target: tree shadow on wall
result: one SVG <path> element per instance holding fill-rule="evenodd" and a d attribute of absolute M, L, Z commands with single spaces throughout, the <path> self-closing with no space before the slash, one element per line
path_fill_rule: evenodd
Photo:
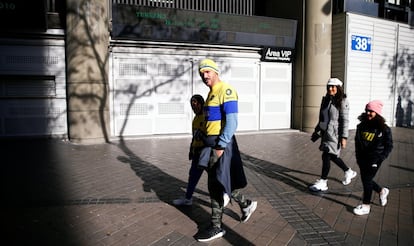
<path fill-rule="evenodd" d="M 190 99 L 195 88 L 194 82 L 206 87 L 194 72 L 197 65 L 192 57 L 193 54 L 188 53 L 172 60 L 168 60 L 169 57 L 160 55 L 149 58 L 146 56 L 138 57 L 132 61 L 120 62 L 118 67 L 133 67 L 132 75 L 124 76 L 123 73 L 129 73 L 120 69 L 118 77 L 114 76 L 114 82 L 113 95 L 114 101 L 113 106 L 118 118 L 116 118 L 115 134 L 121 138 L 128 135 L 148 133 L 149 134 L 162 134 L 166 126 L 161 124 L 168 124 L 168 119 L 176 117 L 174 114 L 179 114 L 181 118 L 186 118 L 190 119 L 193 114 L 190 105 Z M 141 121 L 144 122 L 154 121 L 167 119 L 164 122 L 150 123 L 140 126 Z M 229 66 L 223 65 L 223 72 L 228 70 Z M 148 124 L 152 124 L 155 130 L 148 129 Z M 191 125 L 191 119 L 188 123 L 189 130 Z M 168 129 L 172 129 L 177 126 L 172 126 Z M 171 131 L 166 134 L 175 133 Z M 178 129 L 182 131 L 182 126 Z"/>
<path fill-rule="evenodd" d="M 106 120 L 105 112 L 108 108 L 108 78 L 107 73 L 109 53 L 108 52 L 108 22 L 105 3 L 100 4 L 98 1 L 84 1 L 79 2 L 75 1 L 67 2 L 67 18 L 71 20 L 72 25 L 68 25 L 66 38 L 67 50 L 67 77 L 68 75 L 67 95 L 71 111 L 76 112 L 76 116 L 68 114 L 69 126 L 80 127 L 75 125 L 84 125 L 84 129 L 78 129 L 86 136 L 94 136 L 95 129 L 88 129 L 89 125 L 85 123 L 89 121 L 94 121 L 94 125 L 98 125 L 106 142 L 109 142 L 109 127 Z M 89 112 L 84 110 L 89 108 Z"/>
<path fill-rule="evenodd" d="M 398 95 L 398 100 L 396 104 L 395 114 L 396 122 L 396 126 L 401 127 L 412 127 L 412 110 L 414 98 L 413 99 L 414 81 L 414 52 L 410 52 L 410 48 L 404 48 L 396 55 L 392 59 L 388 66 L 389 72 L 389 78 L 394 82 L 390 88 L 392 94 Z"/>
<path fill-rule="evenodd" d="M 102 135 L 105 141 L 110 143 L 110 134 L 108 121 L 109 115 L 109 80 L 108 76 L 109 48 L 109 20 L 107 19 L 106 6 L 95 1 L 88 1 L 84 0 L 80 2 L 73 1 L 67 4 L 67 18 L 70 23 L 66 36 L 67 40 L 67 94 L 69 105 L 68 110 L 69 132 L 71 139 L 94 137 Z M 173 88 L 177 95 L 185 93 L 185 86 L 192 81 L 186 81 L 187 84 L 173 83 L 179 80 L 171 79 L 159 80 L 166 75 L 160 70 L 151 78 L 147 77 L 143 78 L 146 67 L 138 67 L 139 64 L 124 64 L 129 66 L 127 70 L 134 73 L 119 79 L 134 81 L 113 92 L 115 97 L 119 95 L 128 97 L 131 103 L 118 106 L 121 114 L 126 119 L 117 130 L 121 128 L 121 135 L 126 132 L 126 126 L 132 110 L 141 110 L 132 106 L 143 106 L 133 104 L 136 100 L 138 95 L 142 98 L 149 98 L 159 90 L 163 90 L 162 95 L 172 94 L 168 91 Z M 184 66 L 180 60 L 176 69 L 170 69 L 172 65 L 166 61 L 162 61 L 173 73 L 176 79 L 186 72 L 193 72 L 180 68 Z M 133 30 L 139 28 L 142 20 L 137 20 L 136 25 L 125 28 Z M 156 59 L 163 59 L 154 55 L 148 61 Z M 154 64 L 141 64 L 147 67 Z M 177 101 L 177 97 L 170 99 Z"/>

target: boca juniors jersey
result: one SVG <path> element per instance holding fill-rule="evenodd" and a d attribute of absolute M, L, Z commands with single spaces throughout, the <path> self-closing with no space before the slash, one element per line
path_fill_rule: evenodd
<path fill-rule="evenodd" d="M 206 119 L 206 131 L 207 135 L 220 135 L 222 128 L 225 124 L 226 114 L 234 113 L 238 113 L 238 102 L 237 104 L 238 97 L 237 93 L 234 88 L 230 85 L 224 82 L 220 82 L 214 86 L 210 91 L 206 100 L 204 111 Z"/>
<path fill-rule="evenodd" d="M 198 130 L 204 133 L 206 132 L 205 127 L 205 116 L 202 114 L 198 114 L 200 115 L 195 115 L 195 116 L 192 123 L 192 128 L 193 138 L 192 147 L 196 148 L 205 146 L 204 145 L 203 142 L 201 139 L 194 139 L 194 133 Z"/>

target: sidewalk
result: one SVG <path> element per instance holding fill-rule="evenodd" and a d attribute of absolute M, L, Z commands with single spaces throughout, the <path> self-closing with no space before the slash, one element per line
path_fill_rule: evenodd
<path fill-rule="evenodd" d="M 208 225 L 210 213 L 206 173 L 202 177 L 196 191 L 192 207 L 175 208 L 170 201 L 184 194 L 190 165 L 187 157 L 189 138 L 154 138 L 120 141 L 99 145 L 78 145 L 59 140 L 19 139 L 0 140 L 2 155 L 1 190 L 1 214 L 3 245 L 206 245 L 195 240 L 194 236 Z M 228 204 L 223 219 L 226 234 L 223 238 L 211 241 L 210 245 L 411 245 L 414 240 L 414 129 L 393 128 L 394 149 L 390 156 L 383 164 L 376 178 L 379 184 L 389 187 L 390 193 L 387 207 L 380 207 L 378 195 L 374 193 L 371 213 L 366 216 L 354 216 L 352 210 L 360 201 L 362 194 L 362 186 L 354 155 L 353 130 L 348 143 L 348 148 L 343 151 L 342 157 L 346 164 L 358 172 L 358 176 L 347 186 L 342 185 L 343 172 L 333 164 L 328 180 L 329 190 L 323 194 L 310 194 L 306 188 L 319 177 L 321 169 L 321 154 L 316 143 L 310 142 L 310 134 L 294 131 L 276 133 L 238 134 L 237 138 L 242 155 L 249 184 L 244 190 L 244 194 L 258 201 L 258 208 L 247 223 L 240 223 L 240 211 L 237 204 Z"/>

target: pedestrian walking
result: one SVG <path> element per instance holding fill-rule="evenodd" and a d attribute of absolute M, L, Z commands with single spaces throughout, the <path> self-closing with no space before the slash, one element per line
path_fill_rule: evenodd
<path fill-rule="evenodd" d="M 348 185 L 354 177 L 356 177 L 357 173 L 347 166 L 340 157 L 341 148 L 346 148 L 347 139 L 349 135 L 348 129 L 349 121 L 349 103 L 343 89 L 343 85 L 342 81 L 336 78 L 329 78 L 327 85 L 327 92 L 325 96 L 323 96 L 320 108 L 318 123 L 312 136 L 312 141 L 315 141 L 320 135 L 321 141 L 319 148 L 322 152 L 322 170 L 320 178 L 313 185 L 309 186 L 309 190 L 316 192 L 324 191 L 328 190 L 327 180 L 331 165 L 330 166 L 331 161 L 344 171 L 344 180 L 342 181 L 343 185 Z"/>
<path fill-rule="evenodd" d="M 185 196 L 177 199 L 173 200 L 173 204 L 177 206 L 185 205 L 190 207 L 192 204 L 192 200 L 193 194 L 198 183 L 204 170 L 198 166 L 201 151 L 204 146 L 205 130 L 205 117 L 203 113 L 204 101 L 203 96 L 196 94 L 191 97 L 190 101 L 191 107 L 195 115 L 192 121 L 192 140 L 190 145 L 189 156 L 189 160 L 191 160 L 191 166 L 189 170 L 189 176 Z"/>
<path fill-rule="evenodd" d="M 371 206 L 370 205 L 373 191 L 378 192 L 381 206 L 385 206 L 387 203 L 387 198 L 389 194 L 389 189 L 379 185 L 373 180 L 382 163 L 388 156 L 392 150 L 393 146 L 392 133 L 390 128 L 386 125 L 385 120 L 382 116 L 383 103 L 377 99 L 368 103 L 365 108 L 365 112 L 361 114 L 358 118 L 360 122 L 357 126 L 355 138 L 355 146 L 356 160 L 360 170 L 360 174 L 363 186 L 363 191 L 362 204 L 357 206 L 353 211 L 356 215 L 362 215 L 369 214 Z"/>
<path fill-rule="evenodd" d="M 197 241 L 206 242 L 224 236 L 225 231 L 222 227 L 222 218 L 224 210 L 224 203 L 223 194 L 231 194 L 231 198 L 238 203 L 242 214 L 241 221 L 246 223 L 257 207 L 257 202 L 246 198 L 239 190 L 247 185 L 247 181 L 245 176 L 240 154 L 234 134 L 237 128 L 238 122 L 238 96 L 236 90 L 230 85 L 222 81 L 219 77 L 219 69 L 216 63 L 210 59 L 203 59 L 199 65 L 199 73 L 203 82 L 210 88 L 205 104 L 206 128 L 206 146 L 202 152 L 199 164 L 208 170 L 208 188 L 211 201 L 211 223 L 207 230 L 200 234 Z"/>

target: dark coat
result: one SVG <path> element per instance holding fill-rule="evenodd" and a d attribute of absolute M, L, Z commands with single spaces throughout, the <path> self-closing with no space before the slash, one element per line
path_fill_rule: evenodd
<path fill-rule="evenodd" d="M 365 122 L 361 122 L 357 127 L 355 138 L 355 146 L 356 158 L 358 165 L 362 165 L 381 164 L 389 155 L 393 148 L 393 143 L 391 129 L 387 126 L 382 130 L 377 128 L 371 127 Z"/>
<path fill-rule="evenodd" d="M 215 150 L 211 147 L 205 147 L 202 151 L 199 164 L 202 168 L 216 168 L 215 172 L 217 180 L 221 183 L 224 189 L 227 194 L 231 194 L 232 191 L 246 187 L 247 181 L 244 171 L 243 165 L 240 153 L 237 142 L 235 136 L 233 136 L 230 143 L 226 147 L 222 156 L 218 160 L 215 156 Z"/>

